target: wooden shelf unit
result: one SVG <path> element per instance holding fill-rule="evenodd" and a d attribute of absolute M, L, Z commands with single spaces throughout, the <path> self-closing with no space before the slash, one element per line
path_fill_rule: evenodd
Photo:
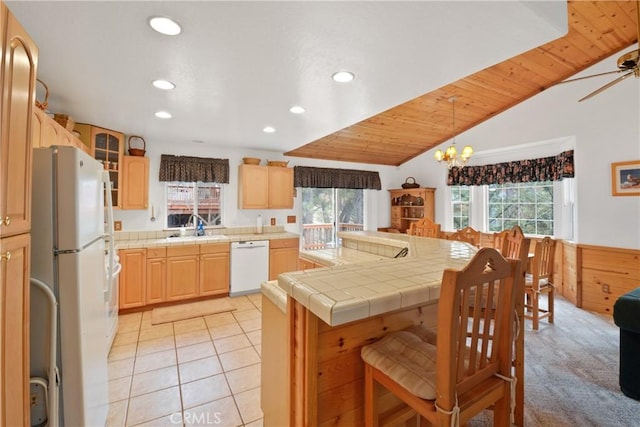
<path fill-rule="evenodd" d="M 391 202 L 391 227 L 396 229 L 405 234 L 412 222 L 426 217 L 435 221 L 435 188 L 425 188 L 424 187 L 411 189 L 389 189 Z"/>

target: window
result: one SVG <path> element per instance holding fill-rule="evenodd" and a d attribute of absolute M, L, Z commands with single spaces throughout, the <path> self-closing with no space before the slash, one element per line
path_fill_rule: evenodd
<path fill-rule="evenodd" d="M 462 229 L 470 225 L 470 186 L 452 186 L 451 189 L 452 217 L 453 223 L 453 227 L 456 231 Z"/>
<path fill-rule="evenodd" d="M 544 182 L 495 184 L 488 186 L 488 199 L 487 203 L 488 213 L 488 232 L 496 232 L 511 228 L 516 225 L 520 226 L 525 234 L 540 235 L 554 235 L 554 186 L 552 181 Z"/>
<path fill-rule="evenodd" d="M 220 184 L 196 182 L 167 182 L 167 228 L 176 228 L 187 225 L 191 225 L 192 215 L 197 215 L 205 222 L 205 226 L 217 226 L 222 225 L 222 188 Z"/>
<path fill-rule="evenodd" d="M 358 231 L 364 229 L 364 191 L 359 189 L 309 188 L 301 188 L 302 196 L 302 245 L 303 249 L 319 249 L 339 246 L 337 231 Z"/>

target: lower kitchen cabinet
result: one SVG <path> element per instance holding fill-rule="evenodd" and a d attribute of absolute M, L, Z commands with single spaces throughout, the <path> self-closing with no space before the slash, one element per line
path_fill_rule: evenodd
<path fill-rule="evenodd" d="M 124 249 L 119 251 L 120 262 L 122 266 L 122 271 L 120 275 L 119 288 L 119 308 L 124 309 L 144 306 L 146 302 L 145 294 L 146 282 L 146 249 Z"/>
<path fill-rule="evenodd" d="M 270 241 L 269 260 L 269 280 L 273 280 L 277 279 L 278 275 L 282 273 L 299 270 L 298 262 L 299 252 L 299 238 L 294 238 L 292 239 L 275 239 Z"/>
<path fill-rule="evenodd" d="M 29 373 L 29 289 L 30 235 L 26 233 L 15 236 L 0 239 L 0 296 L 0 312 L 2 319 L 0 323 L 0 340 L 2 347 L 0 386 L 0 425 L 15 426 L 29 425 L 29 413 L 28 385 Z"/>
<path fill-rule="evenodd" d="M 199 296 L 222 295 L 226 295 L 229 293 L 230 275 L 230 247 L 229 243 L 223 243 L 219 244 L 206 244 L 200 246 L 200 269 Z"/>
<path fill-rule="evenodd" d="M 186 246 L 171 246 L 167 248 L 167 301 L 174 301 L 197 297 L 199 293 L 199 245 L 188 245 Z"/>
<path fill-rule="evenodd" d="M 151 304 L 160 303 L 166 301 L 166 248 L 151 248 L 147 250 L 147 263 L 146 286 L 146 304 Z"/>
<path fill-rule="evenodd" d="M 322 266 L 309 260 L 304 258 L 300 258 L 299 261 L 299 266 L 300 270 L 308 270 L 313 269 L 318 267 L 322 267 Z"/>

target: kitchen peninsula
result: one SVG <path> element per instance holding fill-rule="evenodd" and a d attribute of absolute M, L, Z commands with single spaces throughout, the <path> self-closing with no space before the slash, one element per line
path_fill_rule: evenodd
<path fill-rule="evenodd" d="M 342 248 L 300 252 L 301 260 L 321 268 L 281 274 L 276 281 L 263 283 L 263 341 L 274 345 L 263 345 L 262 376 L 262 404 L 265 425 L 360 425 L 363 421 L 363 382 L 364 370 L 360 355 L 360 347 L 389 333 L 417 324 L 435 327 L 442 274 L 445 268 L 462 269 L 474 255 L 477 249 L 463 242 L 416 237 L 400 234 L 362 231 L 338 233 L 342 240 Z M 380 407 L 382 411 L 395 406 L 387 396 Z M 394 258 L 403 248 L 409 249 L 406 257 Z M 282 396 L 283 385 L 287 390 L 287 397 Z"/>

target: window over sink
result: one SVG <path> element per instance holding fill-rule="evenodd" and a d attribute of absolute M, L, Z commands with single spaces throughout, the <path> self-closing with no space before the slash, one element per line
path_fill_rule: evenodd
<path fill-rule="evenodd" d="M 222 185 L 215 183 L 189 182 L 181 182 L 173 181 L 171 182 L 166 182 L 166 216 L 167 228 L 178 228 L 184 226 L 191 226 L 194 216 L 196 216 L 203 220 L 205 227 L 218 226 L 222 225 L 222 209 L 223 192 Z"/>

